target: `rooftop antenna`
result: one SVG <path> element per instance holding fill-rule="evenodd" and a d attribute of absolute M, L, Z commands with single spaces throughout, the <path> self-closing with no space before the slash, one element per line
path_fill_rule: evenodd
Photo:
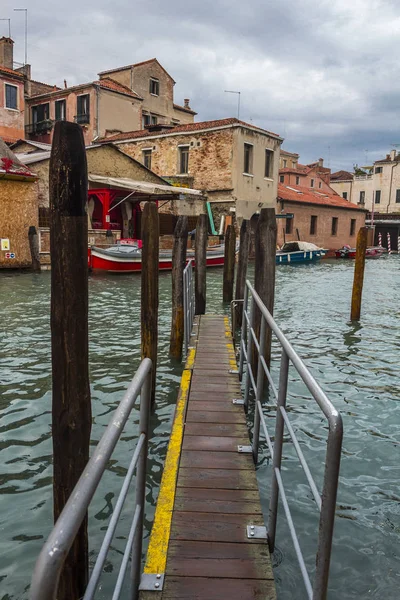
<path fill-rule="evenodd" d="M 8 27 L 9 33 L 8 37 L 11 38 L 11 24 L 10 26 L 11 19 L 9 18 L 1 18 L 0 21 L 8 21 Z"/>
<path fill-rule="evenodd" d="M 238 94 L 238 113 L 237 117 L 239 120 L 240 116 L 240 97 L 241 93 L 240 91 L 224 90 L 225 93 L 231 93 Z"/>
<path fill-rule="evenodd" d="M 27 63 L 27 43 L 28 23 L 28 9 L 26 8 L 17 8 L 13 10 L 19 12 L 25 12 L 25 58 L 24 65 L 28 64 Z"/>
<path fill-rule="evenodd" d="M 330 146 L 328 146 L 328 168 L 330 168 Z"/>

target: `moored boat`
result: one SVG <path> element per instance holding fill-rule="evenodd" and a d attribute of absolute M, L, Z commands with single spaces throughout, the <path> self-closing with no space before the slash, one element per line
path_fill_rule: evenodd
<path fill-rule="evenodd" d="M 348 245 L 346 245 L 341 248 L 335 251 L 336 258 L 346 258 L 355 259 L 356 255 L 356 248 L 353 248 Z M 369 247 L 366 249 L 365 258 L 372 258 L 376 259 L 381 257 L 383 253 L 387 250 L 379 245 L 375 247 Z"/>
<path fill-rule="evenodd" d="M 328 251 L 308 242 L 298 241 L 296 242 L 289 242 L 284 244 L 281 249 L 276 252 L 276 264 L 295 264 L 315 262 L 321 259 L 326 253 Z"/>
<path fill-rule="evenodd" d="M 141 272 L 141 248 L 138 242 L 121 243 L 105 248 L 93 246 L 88 250 L 88 262 L 89 268 L 93 271 L 121 272 L 126 273 Z M 206 267 L 212 267 L 223 266 L 224 262 L 224 245 L 213 246 L 208 247 L 206 257 Z M 165 271 L 172 270 L 172 251 L 168 250 L 161 250 L 159 256 L 159 271 Z M 188 250 L 187 255 L 187 259 L 193 259 L 194 267 L 194 251 Z"/>

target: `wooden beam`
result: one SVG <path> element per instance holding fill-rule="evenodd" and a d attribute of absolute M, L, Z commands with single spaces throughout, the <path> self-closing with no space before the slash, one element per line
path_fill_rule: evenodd
<path fill-rule="evenodd" d="M 236 235 L 234 225 L 228 225 L 225 236 L 224 270 L 223 271 L 223 302 L 231 302 L 233 298 L 233 292 L 235 269 Z"/>
<path fill-rule="evenodd" d="M 174 234 L 174 243 L 172 255 L 172 313 L 171 326 L 170 349 L 170 355 L 177 359 L 181 359 L 184 333 L 184 315 L 183 296 L 184 292 L 183 285 L 183 272 L 186 265 L 186 261 L 188 234 L 188 220 L 187 216 L 180 216 L 175 227 Z"/>
<path fill-rule="evenodd" d="M 51 336 L 52 358 L 52 414 L 54 518 L 57 519 L 88 461 L 91 426 L 91 407 L 88 362 L 88 279 L 87 242 L 87 174 L 86 153 L 82 129 L 79 125 L 68 122 L 56 122 L 50 162 L 50 197 L 51 219 L 50 232 L 51 254 Z M 86 517 L 69 552 L 60 578 L 57 600 L 77 600 L 83 596 L 88 576 L 88 546 Z"/>
<path fill-rule="evenodd" d="M 368 235 L 368 227 L 360 227 L 357 237 L 356 254 L 354 270 L 354 275 L 352 295 L 351 306 L 351 320 L 359 320 L 361 313 L 361 306 L 364 275 L 366 254 Z"/>
<path fill-rule="evenodd" d="M 41 271 L 40 257 L 39 248 L 39 237 L 35 226 L 29 226 L 28 236 L 29 244 L 32 262 L 32 271 Z"/>
<path fill-rule="evenodd" d="M 243 300 L 244 298 L 245 286 L 249 256 L 250 242 L 250 221 L 245 219 L 242 222 L 240 232 L 240 238 L 239 253 L 237 273 L 235 295 L 235 300 Z M 239 303 L 235 308 L 236 316 L 236 325 L 239 329 L 242 325 L 243 303 Z"/>
<path fill-rule="evenodd" d="M 198 218 L 196 226 L 195 245 L 195 315 L 205 314 L 206 308 L 206 256 L 208 236 L 208 220 L 206 214 L 201 214 Z"/>

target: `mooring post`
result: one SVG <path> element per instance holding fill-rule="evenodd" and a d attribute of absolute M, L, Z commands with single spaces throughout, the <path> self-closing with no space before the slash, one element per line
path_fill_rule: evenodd
<path fill-rule="evenodd" d="M 275 212 L 275 208 L 266 208 L 261 210 L 256 232 L 255 245 L 255 273 L 254 286 L 256 291 L 265 305 L 269 312 L 273 315 L 275 287 L 276 252 L 277 230 Z M 264 355 L 268 369 L 270 365 L 271 353 L 271 329 L 267 325 L 265 335 L 265 342 Z M 261 313 L 256 307 L 255 314 L 254 329 L 259 340 L 260 335 Z M 253 372 L 256 373 L 257 367 L 257 361 L 253 352 L 252 362 L 253 368 Z"/>
<path fill-rule="evenodd" d="M 223 302 L 231 302 L 233 298 L 233 293 L 235 269 L 236 241 L 236 234 L 234 225 L 228 225 L 225 236 L 224 262 L 223 279 Z"/>
<path fill-rule="evenodd" d="M 55 125 L 50 164 L 49 184 L 51 217 L 50 222 L 51 266 L 51 338 L 52 360 L 52 419 L 54 519 L 57 519 L 88 461 L 91 426 L 91 406 L 88 361 L 88 269 L 87 252 L 88 242 L 86 205 L 88 188 L 86 154 L 82 129 L 78 124 L 60 121 Z M 67 557 L 59 582 L 57 600 L 77 600 L 83 596 L 88 577 L 88 541 L 86 516 Z"/>
<path fill-rule="evenodd" d="M 188 234 L 188 220 L 187 216 L 180 216 L 175 227 L 174 234 L 174 243 L 172 255 L 172 313 L 171 326 L 170 349 L 170 356 L 181 360 L 184 334 L 184 313 L 183 296 L 184 292 L 183 285 L 183 272 L 186 265 L 186 261 Z"/>
<path fill-rule="evenodd" d="M 152 375 L 151 398 L 152 408 L 155 404 L 156 372 L 157 358 L 158 326 L 159 284 L 159 218 L 157 206 L 154 202 L 150 201 L 145 204 L 141 220 L 142 254 L 141 293 L 141 354 L 142 358 L 151 358 L 153 365 Z"/>
<path fill-rule="evenodd" d="M 39 237 L 35 226 L 29 226 L 28 236 L 30 251 L 32 262 L 32 271 L 41 271 L 40 259 L 39 244 Z"/>
<path fill-rule="evenodd" d="M 202 214 L 197 218 L 195 241 L 195 314 L 198 315 L 205 314 L 206 308 L 206 258 L 208 235 L 208 223 L 206 214 Z"/>
<path fill-rule="evenodd" d="M 351 320 L 359 320 L 361 312 L 361 305 L 363 285 L 367 242 L 368 231 L 367 227 L 360 227 L 357 237 L 356 254 L 354 272 L 353 288 L 352 292 L 351 309 Z"/>
<path fill-rule="evenodd" d="M 235 300 L 243 300 L 244 298 L 245 285 L 247 272 L 247 268 L 249 256 L 250 240 L 250 221 L 245 219 L 242 222 L 240 230 L 240 239 L 238 263 L 235 294 Z M 235 308 L 236 317 L 235 322 L 237 328 L 240 328 L 242 324 L 243 302 L 240 302 Z"/>

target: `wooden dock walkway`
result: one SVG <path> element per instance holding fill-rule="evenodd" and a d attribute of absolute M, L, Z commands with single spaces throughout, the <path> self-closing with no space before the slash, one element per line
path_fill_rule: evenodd
<path fill-rule="evenodd" d="M 249 438 L 243 406 L 232 403 L 233 398 L 242 398 L 238 375 L 228 372 L 237 368 L 228 319 L 221 316 L 204 315 L 198 319 L 182 380 L 177 405 L 144 572 L 155 590 L 162 588 L 157 597 L 163 600 L 179 599 L 230 600 L 276 599 L 276 594 L 268 548 L 266 540 L 247 538 L 247 525 L 264 525 L 252 454 L 238 452 L 238 446 L 249 446 Z M 141 591 L 141 600 L 154 599 L 154 592 Z"/>

